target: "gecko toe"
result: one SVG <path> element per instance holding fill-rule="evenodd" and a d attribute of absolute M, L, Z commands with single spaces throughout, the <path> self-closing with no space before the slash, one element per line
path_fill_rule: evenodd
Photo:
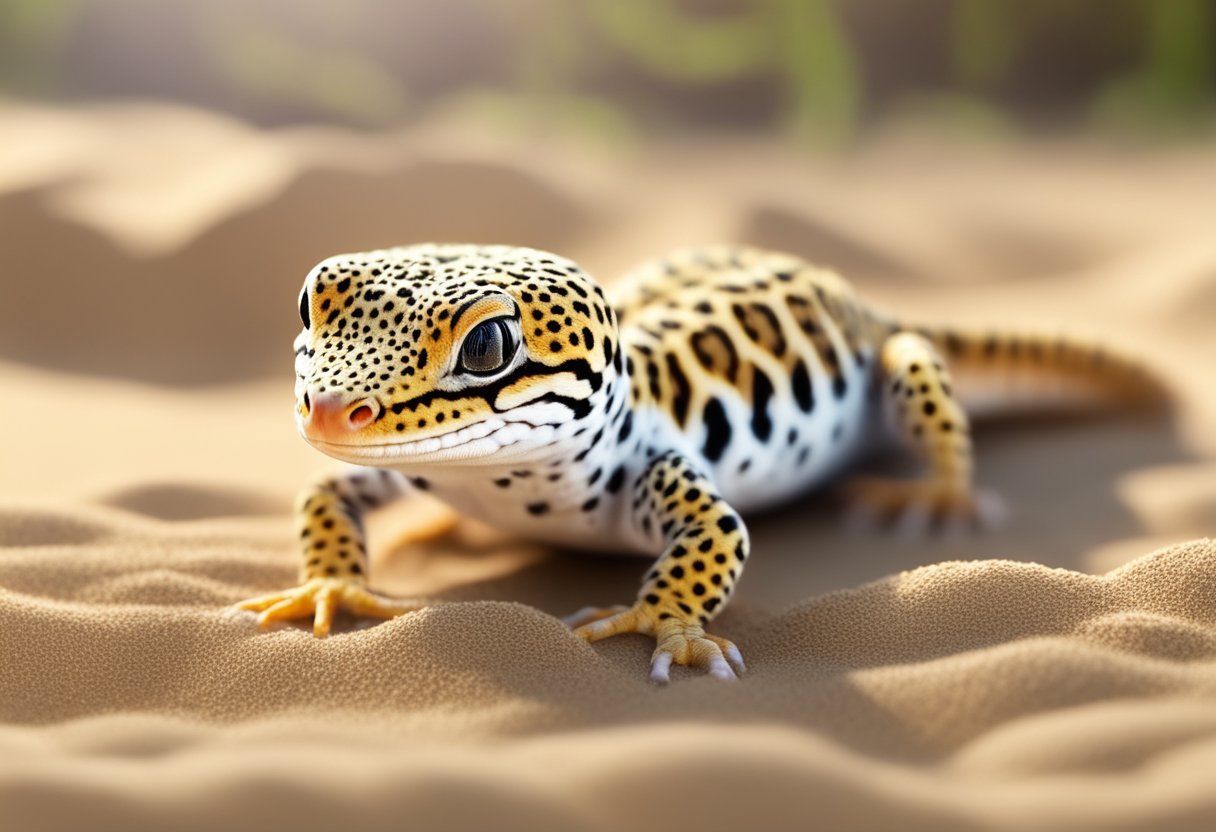
<path fill-rule="evenodd" d="M 652 659 L 650 674 L 649 678 L 651 682 L 661 685 L 665 685 L 670 682 L 670 668 L 673 661 L 673 657 L 671 653 L 665 651 L 656 653 Z"/>
<path fill-rule="evenodd" d="M 723 656 L 717 656 L 710 659 L 707 666 L 708 673 L 715 678 L 725 681 L 737 681 L 738 678 Z"/>
<path fill-rule="evenodd" d="M 629 608 L 623 605 L 615 605 L 607 608 L 591 606 L 584 607 L 573 613 L 563 617 L 562 622 L 571 629 L 577 629 L 587 624 L 622 613 Z"/>

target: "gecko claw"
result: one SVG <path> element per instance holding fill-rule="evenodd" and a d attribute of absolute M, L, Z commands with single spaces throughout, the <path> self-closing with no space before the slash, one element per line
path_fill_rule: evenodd
<path fill-rule="evenodd" d="M 674 658 L 671 653 L 664 651 L 656 653 L 652 659 L 650 675 L 650 681 L 660 685 L 665 685 L 670 682 L 670 667 Z"/>
<path fill-rule="evenodd" d="M 726 660 L 737 675 L 741 676 L 747 672 L 743 658 L 737 646 L 730 642 L 724 639 L 719 642 Z"/>

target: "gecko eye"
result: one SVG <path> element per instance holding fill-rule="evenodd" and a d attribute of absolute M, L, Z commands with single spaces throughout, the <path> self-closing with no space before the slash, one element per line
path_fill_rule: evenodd
<path fill-rule="evenodd" d="M 518 345 L 518 339 L 508 319 L 500 318 L 478 324 L 465 338 L 460 354 L 459 370 L 474 374 L 487 374 L 497 371 L 509 363 L 514 356 Z"/>
<path fill-rule="evenodd" d="M 307 288 L 300 294 L 299 305 L 299 313 L 302 321 L 305 328 L 310 328 L 309 299 L 309 294 Z"/>

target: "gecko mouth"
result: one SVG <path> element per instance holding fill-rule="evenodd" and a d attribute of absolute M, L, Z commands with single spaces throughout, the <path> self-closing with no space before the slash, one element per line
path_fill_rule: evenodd
<path fill-rule="evenodd" d="M 423 462 L 471 460 L 486 456 L 520 440 L 528 425 L 494 418 L 460 429 L 422 439 L 362 444 L 335 443 L 305 436 L 306 441 L 329 456 L 346 461 L 369 465 L 383 465 L 409 461 Z"/>

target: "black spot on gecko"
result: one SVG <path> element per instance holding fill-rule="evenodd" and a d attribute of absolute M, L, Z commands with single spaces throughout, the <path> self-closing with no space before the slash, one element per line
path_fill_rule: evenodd
<path fill-rule="evenodd" d="M 847 383 L 842 375 L 837 375 L 833 381 L 833 393 L 837 399 L 843 399 L 847 392 Z"/>
<path fill-rule="evenodd" d="M 808 371 L 803 361 L 799 360 L 795 363 L 792 373 L 792 386 L 795 400 L 800 410 L 808 414 L 813 410 L 814 404 L 813 392 Z"/>
<path fill-rule="evenodd" d="M 619 466 L 613 473 L 606 484 L 607 491 L 614 494 L 619 491 L 623 483 L 625 476 L 625 471 L 623 466 Z"/>
<path fill-rule="evenodd" d="M 767 375 L 757 368 L 754 370 L 753 389 L 753 416 L 751 422 L 752 431 L 760 441 L 767 442 L 772 432 L 772 423 L 768 413 L 768 406 L 774 392 L 772 384 Z"/>
<path fill-rule="evenodd" d="M 624 421 L 620 430 L 618 440 L 622 442 L 626 441 L 632 432 L 633 420 L 633 415 L 632 410 L 626 413 Z"/>
<path fill-rule="evenodd" d="M 702 450 L 707 460 L 714 462 L 720 460 L 731 439 L 732 431 L 723 406 L 717 397 L 711 397 L 705 406 L 703 413 L 703 420 L 707 429 L 707 434 Z"/>

